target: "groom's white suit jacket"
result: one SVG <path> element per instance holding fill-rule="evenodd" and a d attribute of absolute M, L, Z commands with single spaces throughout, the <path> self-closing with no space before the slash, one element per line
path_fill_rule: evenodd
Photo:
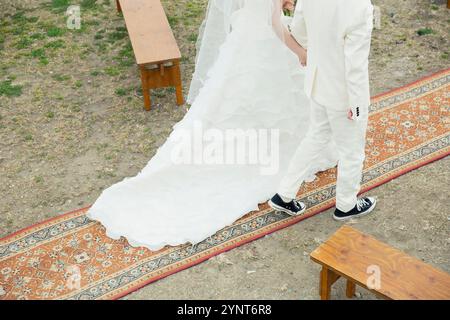
<path fill-rule="evenodd" d="M 367 109 L 370 104 L 369 79 L 368 72 L 368 57 L 370 49 L 371 35 L 373 24 L 373 7 L 370 0 L 298 0 L 293 20 L 291 24 L 291 33 L 300 44 L 308 50 L 308 58 L 306 71 L 305 86 L 306 94 L 320 104 L 338 110 L 346 110 L 357 107 Z"/>

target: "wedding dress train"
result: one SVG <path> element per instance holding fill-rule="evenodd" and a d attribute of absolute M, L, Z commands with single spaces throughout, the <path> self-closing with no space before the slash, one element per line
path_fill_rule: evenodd
<path fill-rule="evenodd" d="M 189 242 L 193 244 L 201 241 L 234 222 L 247 213 L 258 208 L 258 203 L 264 202 L 274 194 L 293 154 L 308 129 L 309 103 L 303 91 L 303 70 L 296 55 L 289 50 L 267 19 L 274 8 L 249 0 L 242 0 L 231 16 L 230 27 L 204 82 L 184 119 L 174 126 L 173 132 L 143 170 L 135 177 L 127 178 L 105 190 L 87 213 L 90 218 L 100 221 L 105 227 L 108 236 L 115 239 L 124 236 L 132 246 L 144 246 L 152 250 L 158 250 L 167 245 L 177 245 Z M 247 148 L 261 149 L 261 141 L 268 141 L 266 151 L 274 156 L 271 163 L 258 161 L 241 163 L 223 160 L 219 153 L 235 143 L 236 136 L 226 134 L 231 132 L 248 133 Z M 336 163 L 336 155 L 331 146 L 311 170 L 311 179 L 317 171 L 333 167 Z M 211 164 L 205 154 L 212 150 L 217 151 Z M 176 158 L 184 150 L 191 150 L 190 157 Z M 267 4 L 271 5 L 273 0 L 264 0 Z M 197 140 L 200 135 L 204 140 Z M 262 158 L 260 149 L 258 156 Z"/>

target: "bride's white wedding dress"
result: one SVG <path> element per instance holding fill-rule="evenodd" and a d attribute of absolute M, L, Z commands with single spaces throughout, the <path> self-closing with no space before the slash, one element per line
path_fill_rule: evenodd
<path fill-rule="evenodd" d="M 308 128 L 309 102 L 303 92 L 303 71 L 296 55 L 287 48 L 269 19 L 274 11 L 273 0 L 236 0 L 229 17 L 230 28 L 226 33 L 214 59 L 210 59 L 211 65 L 199 91 L 193 88 L 190 97 L 195 99 L 184 119 L 174 126 L 174 130 L 166 142 L 138 175 L 132 178 L 127 178 L 105 190 L 88 212 L 89 217 L 99 221 L 105 226 L 108 236 L 116 239 L 124 235 L 132 246 L 144 246 L 152 250 L 158 250 L 165 246 L 199 242 L 234 222 L 247 213 L 258 208 L 258 203 L 264 202 L 274 194 L 292 155 Z M 272 163 L 277 170 L 270 172 L 260 163 L 211 164 L 206 161 L 203 153 L 214 139 L 215 146 L 226 146 L 234 140 L 224 132 L 235 132 L 242 128 L 248 132 L 266 133 L 273 138 L 279 134 L 279 140 L 269 150 L 279 157 L 279 163 Z M 336 157 L 331 149 L 324 151 L 323 157 L 311 168 L 311 178 L 318 171 L 334 166 Z M 210 140 L 205 139 L 203 149 L 191 147 L 191 143 L 200 129 Z M 192 150 L 192 161 L 174 161 L 174 155 L 181 150 Z M 249 146 L 258 144 L 264 136 L 259 134 L 248 139 Z M 208 16 L 213 15 L 215 2 L 214 0 Z"/>

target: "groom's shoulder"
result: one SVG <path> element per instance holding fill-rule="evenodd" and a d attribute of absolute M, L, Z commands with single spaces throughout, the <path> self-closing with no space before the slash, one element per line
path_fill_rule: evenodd
<path fill-rule="evenodd" d="M 342 4 L 343 3 L 344 3 L 348 6 L 352 7 L 356 9 L 365 9 L 368 7 L 372 6 L 371 0 L 340 0 Z"/>
<path fill-rule="evenodd" d="M 356 18 L 358 17 L 362 17 L 366 16 L 366 13 L 373 9 L 372 3 L 371 0 L 338 0 L 334 3 L 338 6 L 338 10 L 340 10 L 344 16 L 351 18 L 352 17 Z"/>

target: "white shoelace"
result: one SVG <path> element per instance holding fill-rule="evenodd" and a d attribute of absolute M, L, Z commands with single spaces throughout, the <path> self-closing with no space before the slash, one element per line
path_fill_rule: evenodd
<path fill-rule="evenodd" d="M 366 199 L 362 198 L 361 198 L 357 200 L 357 209 L 358 211 L 362 211 L 365 207 L 370 206 L 370 204 Z"/>
<path fill-rule="evenodd" d="M 304 207 L 302 206 L 300 201 L 296 200 L 294 200 L 294 203 L 301 209 Z"/>

